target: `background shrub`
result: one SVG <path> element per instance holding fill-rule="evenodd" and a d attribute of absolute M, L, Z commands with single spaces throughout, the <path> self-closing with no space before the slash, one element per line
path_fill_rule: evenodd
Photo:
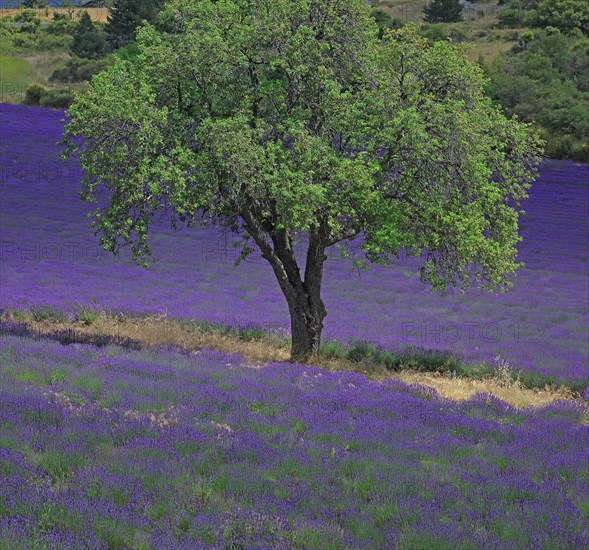
<path fill-rule="evenodd" d="M 49 34 L 62 36 L 65 35 L 73 36 L 76 28 L 76 24 L 72 22 L 64 16 L 64 18 L 59 18 L 55 19 L 46 27 L 45 31 Z M 57 13 L 53 15 L 61 15 Z"/>
<path fill-rule="evenodd" d="M 497 18 L 498 20 L 497 26 L 501 28 L 515 28 L 523 26 L 524 13 L 521 9 L 513 8 L 509 8 L 500 12 Z"/>
<path fill-rule="evenodd" d="M 93 60 L 77 58 L 71 58 L 64 66 L 57 69 L 53 72 L 49 79 L 50 82 L 63 82 L 67 83 L 82 82 L 88 80 L 106 67 L 108 63 L 106 59 L 97 60 Z"/>
<path fill-rule="evenodd" d="M 73 91 L 68 89 L 59 89 L 47 88 L 42 94 L 40 101 L 41 106 L 59 109 L 64 109 L 68 107 L 72 104 L 74 97 Z"/>
<path fill-rule="evenodd" d="M 73 101 L 74 97 L 73 90 L 65 89 L 47 88 L 37 83 L 32 83 L 26 90 L 24 102 L 26 105 L 37 106 L 52 107 L 50 108 L 63 109 L 69 107 Z"/>
<path fill-rule="evenodd" d="M 46 89 L 45 87 L 36 83 L 28 85 L 25 95 L 24 103 L 27 105 L 32 105 L 32 106 L 40 104 L 40 100 L 43 94 Z"/>
<path fill-rule="evenodd" d="M 14 16 L 13 20 L 17 23 L 26 23 L 31 22 L 37 20 L 40 24 L 40 21 L 37 17 L 36 11 L 31 10 L 24 10 Z"/>

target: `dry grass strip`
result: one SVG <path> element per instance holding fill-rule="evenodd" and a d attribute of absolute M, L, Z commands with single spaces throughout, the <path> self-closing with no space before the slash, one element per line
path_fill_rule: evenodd
<path fill-rule="evenodd" d="M 180 347 L 189 351 L 209 349 L 229 354 L 240 354 L 251 367 L 259 368 L 271 362 L 287 362 L 291 351 L 283 340 L 269 336 L 260 340 L 244 341 L 233 335 L 222 334 L 202 329 L 192 324 L 161 317 L 149 317 L 138 319 L 103 315 L 90 325 L 74 322 L 61 323 L 52 321 L 37 322 L 20 314 L 16 317 L 11 313 L 4 313 L 0 318 L 5 321 L 25 321 L 31 329 L 41 334 L 49 334 L 57 331 L 72 330 L 79 334 L 101 336 L 134 340 L 148 346 L 165 347 L 169 346 Z M 528 389 L 516 383 L 507 385 L 492 378 L 481 380 L 407 370 L 396 372 L 389 371 L 384 366 L 371 363 L 359 363 L 343 359 L 330 359 L 320 356 L 311 360 L 308 364 L 332 371 L 353 371 L 374 380 L 398 379 L 409 384 L 419 384 L 436 389 L 442 397 L 462 401 L 482 392 L 491 394 L 519 408 L 543 406 L 558 400 L 574 400 L 576 395 L 571 390 L 561 387 L 547 387 L 543 389 Z"/>

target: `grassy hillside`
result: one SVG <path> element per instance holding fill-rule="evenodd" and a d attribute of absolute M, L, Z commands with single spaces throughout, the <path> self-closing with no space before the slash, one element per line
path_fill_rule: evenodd
<path fill-rule="evenodd" d="M 472 44 L 472 48 L 469 57 L 474 61 L 478 60 L 480 56 L 487 62 L 494 60 L 498 55 L 507 51 L 511 48 L 517 37 L 517 32 L 512 29 L 496 29 L 498 5 L 496 0 L 486 0 L 481 2 L 477 2 L 474 9 L 463 13 L 463 21 L 458 23 L 433 25 L 429 27 L 437 27 L 437 32 L 443 32 L 448 35 L 454 35 L 454 39 Z M 379 2 L 377 7 L 395 19 L 405 23 L 423 24 L 423 8 L 428 2 L 424 0 L 384 0 Z"/>
<path fill-rule="evenodd" d="M 0 101 L 7 103 L 20 103 L 24 95 L 27 85 L 35 80 L 32 68 L 26 59 L 11 55 L 0 54 Z"/>

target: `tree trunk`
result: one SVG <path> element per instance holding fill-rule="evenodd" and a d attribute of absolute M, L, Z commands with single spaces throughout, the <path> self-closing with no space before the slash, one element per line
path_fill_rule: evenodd
<path fill-rule="evenodd" d="M 291 319 L 291 333 L 292 337 L 291 350 L 291 361 L 298 362 L 304 362 L 310 357 L 317 354 L 320 350 L 321 338 L 323 323 L 326 314 L 323 302 L 320 297 L 320 286 L 312 292 L 305 291 L 304 288 L 297 292 L 295 299 L 288 303 L 289 307 Z"/>
<path fill-rule="evenodd" d="M 324 263 L 327 258 L 325 254 L 325 244 L 318 232 L 312 231 L 309 236 L 304 278 L 301 282 L 293 287 L 294 293 L 285 294 L 289 307 L 291 318 L 291 332 L 292 338 L 291 361 L 302 362 L 320 351 L 321 337 L 326 310 L 321 297 L 321 291 Z"/>
<path fill-rule="evenodd" d="M 244 208 L 239 211 L 247 229 L 261 250 L 263 258 L 270 263 L 288 305 L 291 318 L 291 333 L 292 337 L 291 354 L 291 361 L 302 362 L 319 352 L 323 322 L 326 312 L 321 296 L 321 290 L 324 264 L 327 259 L 325 252 L 327 245 L 325 236 L 327 232 L 323 221 L 321 229 L 312 229 L 309 234 L 309 242 L 306 257 L 304 277 L 302 277 L 292 245 L 292 238 L 286 230 L 262 227 L 250 209 Z M 265 233 L 270 237 L 271 243 L 266 238 Z"/>

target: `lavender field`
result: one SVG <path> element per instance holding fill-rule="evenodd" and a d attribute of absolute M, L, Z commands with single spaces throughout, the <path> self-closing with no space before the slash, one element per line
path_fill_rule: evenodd
<path fill-rule="evenodd" d="M 191 353 L 177 350 L 59 343 L 3 322 L 0 343 L 0 548 L 96 549 L 235 548 L 571 549 L 589 546 L 589 429 L 583 401 L 558 401 L 544 408 L 517 409 L 485 393 L 460 403 L 442 398 L 433 389 L 392 380 L 378 383 L 351 372 L 329 372 L 303 365 L 273 363 L 259 368 L 240 356 L 205 350 Z M 101 251 L 86 222 L 87 207 L 77 197 L 81 172 L 75 164 L 61 164 L 58 145 L 63 114 L 55 111 L 0 105 L 2 126 L 0 208 L 0 310 L 40 312 L 47 305 L 72 316 L 81 304 L 109 313 L 156 314 L 287 333 L 287 308 L 266 262 L 253 258 L 236 268 L 231 238 L 209 229 L 172 231 L 163 219 L 156 222 L 152 265 L 145 269 Z M 442 296 L 429 292 L 418 280 L 416 262 L 404 259 L 394 266 L 359 272 L 333 251 L 326 273 L 327 338 L 343 342 L 362 340 L 395 350 L 410 346 L 451 352 L 468 362 L 505 360 L 515 369 L 584 388 L 589 384 L 588 307 L 589 168 L 568 163 L 548 162 L 527 203 L 521 257 L 528 265 L 519 272 L 511 292 L 501 296 L 477 294 Z"/>
<path fill-rule="evenodd" d="M 559 402 L 542 409 L 518 410 L 488 395 L 479 395 L 462 405 L 439 398 L 433 390 L 392 380 L 379 384 L 355 373 L 332 373 L 301 365 L 271 364 L 263 368 L 249 368 L 242 358 L 209 351 L 192 353 L 69 345 L 12 334 L 3 337 L 0 350 L 0 547 L 17 549 L 142 548 L 257 548 L 542 549 L 580 549 L 589 545 L 589 428 L 581 423 L 583 407 L 575 402 Z"/>
<path fill-rule="evenodd" d="M 123 258 L 115 259 L 100 249 L 84 217 L 89 208 L 78 199 L 80 172 L 76 164 L 61 164 L 57 143 L 62 132 L 62 112 L 18 106 L 0 105 L 2 132 L 0 259 L 0 307 L 24 310 L 49 305 L 72 311 L 77 304 L 91 304 L 112 312 L 156 313 L 235 326 L 257 326 L 281 332 L 288 331 L 288 310 L 267 263 L 254 256 L 237 268 L 233 265 L 236 255 L 231 238 L 209 229 L 172 231 L 164 220 L 157 221 L 151 266 L 146 270 Z M 324 337 L 343 342 L 366 340 L 391 349 L 413 346 L 448 351 L 470 362 L 506 360 L 516 372 L 539 373 L 549 380 L 568 382 L 581 389 L 589 384 L 589 166 L 547 160 L 525 206 L 527 213 L 522 222 L 521 259 L 528 264 L 517 273 L 512 291 L 502 296 L 470 292 L 463 295 L 440 296 L 427 290 L 418 280 L 417 265 L 414 260 L 402 260 L 392 267 L 375 267 L 359 273 L 334 250 L 327 265 L 324 297 L 328 312 Z"/>

